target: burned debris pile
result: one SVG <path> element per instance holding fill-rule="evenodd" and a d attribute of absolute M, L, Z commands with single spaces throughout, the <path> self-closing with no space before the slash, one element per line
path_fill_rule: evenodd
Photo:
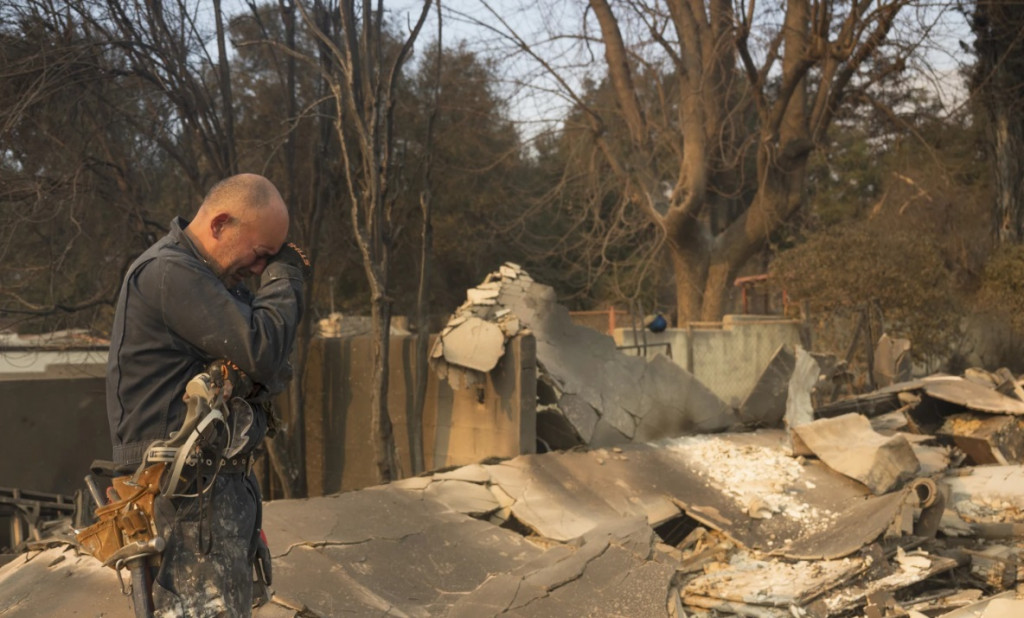
<path fill-rule="evenodd" d="M 472 382 L 474 373 L 488 368 L 458 361 L 458 351 L 469 347 L 452 334 L 469 321 L 512 324 L 536 336 L 539 386 L 538 432 L 561 449 L 585 444 L 586 451 L 522 457 L 499 465 L 476 467 L 473 480 L 441 477 L 413 482 L 424 495 L 476 495 L 474 515 L 548 541 L 584 545 L 589 532 L 633 517 L 658 534 L 645 558 L 676 569 L 668 583 L 669 615 L 817 616 L 1024 616 L 1024 590 L 1018 566 L 1024 542 L 1024 388 L 1007 369 L 909 379 L 909 342 L 882 336 L 874 360 L 876 391 L 854 395 L 842 392 L 850 377 L 833 356 L 810 353 L 797 346 L 782 346 L 745 401 L 733 411 L 681 368 L 658 356 L 653 362 L 623 355 L 608 338 L 572 325 L 550 288 L 536 283 L 516 265 L 508 264 L 469 294 L 435 348 L 436 367 L 455 384 Z M 496 326 L 490 355 L 496 363 L 508 328 Z M 493 499 L 480 500 L 479 488 L 488 488 Z"/>
<path fill-rule="evenodd" d="M 927 379 L 886 387 L 896 401 L 910 402 L 872 417 L 852 412 L 833 417 L 818 417 L 794 426 L 663 438 L 649 443 L 523 456 L 496 464 L 470 466 L 391 484 L 424 500 L 436 500 L 461 513 L 522 534 L 545 553 L 499 575 L 491 575 L 454 604 L 451 615 L 624 615 L 797 617 L 902 616 L 1007 618 L 1024 615 L 1020 570 L 1024 525 L 1024 472 L 1010 431 L 993 438 L 985 423 L 959 425 L 957 433 L 948 432 L 950 417 L 985 415 L 980 421 L 1008 417 L 1019 428 L 1018 400 L 1010 399 L 1001 411 L 995 404 L 1002 393 L 969 390 L 982 398 L 955 403 L 929 395 Z M 615 601 L 599 591 L 642 575 L 645 588 L 632 594 L 632 603 L 644 613 L 614 613 Z M 966 440 L 987 443 L 978 460 L 958 445 Z M 609 548 L 616 548 L 615 567 L 610 566 Z M 943 395 L 956 380 L 945 376 Z"/>

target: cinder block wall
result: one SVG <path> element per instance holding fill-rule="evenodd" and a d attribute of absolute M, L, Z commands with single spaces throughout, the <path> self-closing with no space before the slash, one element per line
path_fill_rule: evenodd
<path fill-rule="evenodd" d="M 616 329 L 615 338 L 618 345 L 632 346 L 642 343 L 645 335 L 649 356 L 667 351 L 663 344 L 670 344 L 672 360 L 689 371 L 727 404 L 738 406 L 748 394 L 781 344 L 800 345 L 800 321 L 763 316 L 741 315 L 726 315 L 720 325 L 701 324 L 687 329 L 668 329 L 661 333 L 638 333 L 636 338 L 632 329 Z M 627 350 L 631 354 L 638 354 L 638 350 Z"/>
<path fill-rule="evenodd" d="M 512 339 L 497 368 L 488 374 L 483 387 L 454 391 L 446 381 L 440 381 L 428 366 L 426 400 L 423 419 L 423 448 L 426 470 L 476 462 L 491 457 L 509 457 L 536 451 L 536 367 L 534 338 L 529 335 Z M 310 497 L 374 485 L 377 481 L 376 456 L 371 439 L 372 339 L 369 335 L 343 338 L 316 339 L 311 346 L 304 388 L 307 485 Z M 402 475 L 412 474 L 409 412 L 413 408 L 415 369 L 415 336 L 391 336 L 388 406 Z"/>
<path fill-rule="evenodd" d="M 110 459 L 111 451 L 105 408 L 104 377 L 68 377 L 77 373 L 58 367 L 48 374 L 0 375 L 0 465 L 0 486 L 52 493 L 71 494 L 84 487 L 83 480 L 93 459 Z M 536 451 L 536 366 L 534 337 L 527 335 L 512 339 L 497 368 L 489 373 L 482 388 L 455 391 L 427 367 L 427 391 L 423 422 L 423 446 L 426 470 L 465 464 L 492 457 L 509 457 Z M 315 496 L 377 484 L 375 457 L 370 434 L 370 392 L 372 385 L 371 336 L 312 340 L 305 382 L 306 404 L 305 431 L 309 496 Z M 394 424 L 394 437 L 403 472 L 411 474 L 409 413 L 413 405 L 415 370 L 415 336 L 392 336 L 388 405 Z M 277 401 L 287 419 L 287 400 L 283 397 Z"/>

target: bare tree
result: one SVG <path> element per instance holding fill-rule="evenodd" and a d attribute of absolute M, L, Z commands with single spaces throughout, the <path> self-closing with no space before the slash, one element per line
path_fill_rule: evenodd
<path fill-rule="evenodd" d="M 167 169 L 158 154 L 135 134 L 135 125 L 143 117 L 158 125 L 163 109 L 148 98 L 145 87 L 130 75 L 110 72 L 110 66 L 124 59 L 118 50 L 107 50 L 67 14 L 67 9 L 42 0 L 0 7 L 0 132 L 5 136 L 0 151 L 0 299 L 0 324 L 30 330 L 88 326 L 101 333 L 107 328 L 122 269 L 165 228 L 165 200 L 147 195 L 147 176 Z"/>
<path fill-rule="evenodd" d="M 571 32 L 546 32 L 547 42 L 526 38 L 496 9 L 478 23 L 492 29 L 539 67 L 548 88 L 569 100 L 574 112 L 560 130 L 596 171 L 615 180 L 615 205 L 608 205 L 609 191 L 596 191 L 588 213 L 607 246 L 610 233 L 641 221 L 656 230 L 655 246 L 665 246 L 672 265 L 679 322 L 720 319 L 726 309 L 727 294 L 741 266 L 765 247 L 774 231 L 802 206 L 808 155 L 825 140 L 828 129 L 846 102 L 870 100 L 873 85 L 902 72 L 922 33 L 898 20 L 909 0 L 836 2 L 829 0 L 788 0 L 782 4 L 724 0 L 590 0 Z M 588 84 L 606 88 L 613 105 L 588 95 Z M 599 53 L 603 58 L 600 73 L 588 72 L 587 66 Z M 548 25 L 566 21 L 565 15 L 544 19 Z M 564 64 L 563 58 L 577 59 L 578 65 Z"/>
<path fill-rule="evenodd" d="M 406 61 L 430 11 L 432 0 L 424 0 L 417 16 L 402 40 L 393 42 L 386 28 L 383 2 L 341 0 L 339 8 L 341 29 L 339 41 L 324 31 L 303 6 L 299 5 L 306 23 L 311 27 L 320 43 L 330 51 L 331 63 L 324 75 L 335 103 L 334 125 L 349 193 L 350 216 L 371 294 L 371 318 L 374 336 L 371 438 L 376 450 L 379 481 L 386 482 L 400 476 L 387 400 L 391 311 L 390 273 L 394 235 L 393 214 L 400 170 L 394 159 L 394 119 L 395 89 Z"/>

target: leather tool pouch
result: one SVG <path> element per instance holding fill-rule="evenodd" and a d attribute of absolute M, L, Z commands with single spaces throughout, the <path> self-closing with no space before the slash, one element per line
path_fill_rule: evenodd
<path fill-rule="evenodd" d="M 77 534 L 76 538 L 83 549 L 104 563 L 118 550 L 131 543 L 148 541 L 156 536 L 156 531 L 153 510 L 154 498 L 159 491 L 160 479 L 165 467 L 165 463 L 157 463 L 144 469 L 140 475 L 137 483 L 132 483 L 133 475 L 115 477 L 112 481 L 112 488 L 117 500 L 96 509 L 95 514 L 97 521 Z"/>

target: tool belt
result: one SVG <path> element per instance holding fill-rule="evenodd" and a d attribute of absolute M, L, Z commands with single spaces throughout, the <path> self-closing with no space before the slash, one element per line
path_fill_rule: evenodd
<path fill-rule="evenodd" d="M 157 548 L 153 542 L 157 537 L 153 514 L 154 498 L 160 491 L 160 481 L 165 467 L 165 463 L 157 463 L 143 469 L 136 480 L 134 475 L 115 477 L 112 482 L 113 501 L 96 509 L 96 522 L 78 533 L 76 537 L 81 546 L 105 565 L 118 568 L 118 563 L 135 555 L 160 552 L 163 547 Z"/>
<path fill-rule="evenodd" d="M 166 440 L 159 440 L 150 444 L 135 474 L 113 478 L 109 504 L 98 505 L 95 514 L 98 521 L 77 534 L 77 540 L 83 548 L 106 565 L 119 570 L 122 564 L 138 556 L 162 553 L 166 541 L 157 534 L 154 515 L 154 498 L 158 494 L 168 497 L 200 497 L 212 487 L 212 480 L 218 473 L 249 474 L 254 457 L 251 451 L 241 452 L 248 445 L 243 433 L 252 423 L 253 409 L 242 400 L 234 409 L 226 405 L 224 388 L 231 385 L 227 392 L 248 380 L 238 367 L 224 361 L 215 361 L 208 373 L 200 373 L 190 380 L 185 389 L 186 415 L 181 427 Z M 226 418 L 226 413 L 234 422 L 237 417 L 247 422 L 234 427 Z M 233 432 L 244 437 L 236 443 L 231 442 Z M 248 381 L 248 387 L 242 386 L 243 394 L 253 387 Z"/>

